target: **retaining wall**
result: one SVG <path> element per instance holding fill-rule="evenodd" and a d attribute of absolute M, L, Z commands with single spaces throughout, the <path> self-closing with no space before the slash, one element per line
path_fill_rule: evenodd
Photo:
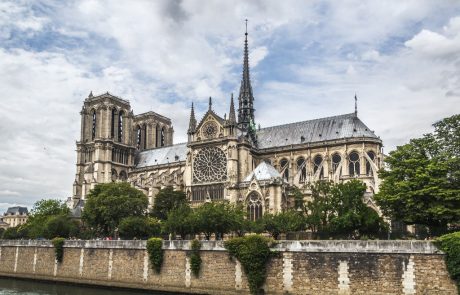
<path fill-rule="evenodd" d="M 65 241 L 63 263 L 55 262 L 55 250 L 49 241 L 16 241 L 0 240 L 0 276 L 27 278 L 99 285 L 191 293 L 222 294 L 249 294 L 247 279 L 238 260 L 230 259 L 221 241 L 203 241 L 201 250 L 202 266 L 200 278 L 195 278 L 190 269 L 189 251 L 191 244 L 187 241 L 164 241 L 163 246 L 165 250 L 164 263 L 160 274 L 155 273 L 150 267 L 145 241 Z M 457 294 L 455 283 L 449 278 L 444 261 L 444 255 L 429 241 L 280 241 L 272 250 L 279 253 L 269 262 L 266 284 L 263 289 L 268 294 Z"/>

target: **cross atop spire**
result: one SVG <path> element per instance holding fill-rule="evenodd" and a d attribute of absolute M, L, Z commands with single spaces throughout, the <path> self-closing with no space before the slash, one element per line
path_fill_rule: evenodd
<path fill-rule="evenodd" d="M 248 19 L 245 20 L 246 26 L 244 46 L 243 72 L 238 100 L 239 100 L 238 119 L 238 126 L 244 131 L 248 131 L 249 127 L 251 121 L 254 121 L 254 107 L 253 109 L 254 99 L 250 80 L 249 61 L 247 31 L 247 25 Z"/>

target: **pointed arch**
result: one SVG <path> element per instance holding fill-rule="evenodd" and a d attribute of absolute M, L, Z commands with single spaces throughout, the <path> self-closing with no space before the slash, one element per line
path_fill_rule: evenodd
<path fill-rule="evenodd" d="M 115 131 L 117 115 L 117 111 L 116 108 L 112 108 L 111 115 L 111 126 L 110 137 L 113 139 L 115 136 Z"/>
<path fill-rule="evenodd" d="M 255 221 L 259 219 L 263 216 L 263 205 L 262 198 L 260 194 L 254 191 L 248 195 L 247 200 L 247 218 L 252 221 Z"/>
<path fill-rule="evenodd" d="M 163 127 L 161 128 L 160 137 L 160 143 L 161 147 L 165 146 L 165 135 L 166 137 L 165 131 L 165 127 Z"/>
<path fill-rule="evenodd" d="M 289 178 L 289 161 L 285 158 L 284 158 L 280 160 L 280 173 L 282 173 L 283 179 L 287 180 L 288 182 Z"/>
<path fill-rule="evenodd" d="M 307 171 L 306 166 L 306 162 L 304 157 L 299 157 L 296 162 L 297 166 L 297 172 L 299 175 L 299 182 L 302 183 L 306 181 Z"/>
<path fill-rule="evenodd" d="M 352 176 L 359 176 L 360 174 L 360 158 L 358 152 L 354 151 L 353 151 L 349 154 L 348 159 L 349 157 L 349 175 Z"/>
<path fill-rule="evenodd" d="M 320 155 L 316 155 L 313 161 L 314 167 L 313 171 L 315 175 L 317 174 L 318 170 L 320 170 L 318 175 L 318 179 L 323 179 L 324 177 L 324 169 L 322 163 L 323 165 L 323 157 Z"/>
<path fill-rule="evenodd" d="M 371 163 L 370 164 L 369 160 L 366 160 L 366 175 L 368 176 L 372 176 L 373 174 Z M 367 154 L 369 158 L 373 161 L 375 161 L 375 153 L 372 151 L 368 151 Z"/>
<path fill-rule="evenodd" d="M 120 111 L 118 115 L 118 140 L 119 142 L 123 142 L 123 129 L 124 121 L 123 123 L 124 117 L 124 112 L 122 111 Z"/>
<path fill-rule="evenodd" d="M 92 139 L 93 141 L 96 137 L 97 123 L 97 113 L 95 109 L 93 109 L 92 112 Z"/>

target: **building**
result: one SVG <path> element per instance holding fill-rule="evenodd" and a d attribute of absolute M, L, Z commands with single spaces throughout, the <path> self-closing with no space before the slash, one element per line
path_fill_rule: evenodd
<path fill-rule="evenodd" d="M 154 197 L 160 189 L 169 186 L 185 191 L 188 198 L 194 206 L 211 201 L 227 200 L 233 203 L 242 203 L 247 207 L 249 219 L 256 219 L 268 212 L 274 213 L 295 205 L 290 195 L 290 187 L 297 186 L 308 196 L 305 184 L 322 179 L 338 182 L 358 178 L 367 184 L 367 191 L 364 202 L 376 209 L 371 196 L 378 191 L 379 183 L 377 172 L 382 164 L 382 141 L 359 119 L 356 106 L 352 113 L 263 128 L 256 128 L 257 118 L 255 114 L 253 91 L 251 85 L 247 35 L 247 31 L 245 35 L 242 79 L 236 106 L 233 95 L 229 98 L 228 117 L 214 113 L 210 97 L 208 111 L 198 121 L 192 102 L 187 143 L 173 144 L 173 129 L 171 120 L 154 112 L 134 115 L 127 101 L 107 93 L 96 97 L 91 94 L 85 99 L 81 115 L 81 139 L 77 143 L 77 172 L 74 184 L 73 204 L 81 204 L 88 192 L 95 184 L 113 181 L 127 181 L 148 195 L 150 204 L 154 204 Z"/>
<path fill-rule="evenodd" d="M 28 211 L 27 207 L 21 207 L 17 206 L 19 207 L 11 207 L 7 209 L 7 210 L 0 219 L 0 227 L 15 227 L 26 223 L 28 218 Z M 6 223 L 9 226 L 5 226 Z M 1 223 L 3 222 L 4 224 Z"/>

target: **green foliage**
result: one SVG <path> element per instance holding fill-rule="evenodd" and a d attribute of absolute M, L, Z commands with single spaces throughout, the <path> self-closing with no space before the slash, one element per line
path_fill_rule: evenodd
<path fill-rule="evenodd" d="M 444 235 L 436 239 L 435 242 L 436 246 L 443 251 L 447 255 L 445 257 L 448 270 L 451 278 L 457 282 L 457 286 L 460 295 L 460 232 L 457 232 L 445 235 Z"/>
<path fill-rule="evenodd" d="M 180 191 L 176 191 L 171 187 L 167 187 L 159 191 L 155 197 L 155 199 L 151 214 L 155 217 L 161 220 L 166 220 L 167 218 L 168 212 L 181 206 L 187 203 L 186 196 L 184 192 Z"/>
<path fill-rule="evenodd" d="M 191 241 L 191 251 L 190 260 L 191 270 L 195 277 L 199 277 L 199 274 L 201 267 L 202 260 L 200 256 L 200 252 L 201 244 L 198 240 L 195 239 Z"/>
<path fill-rule="evenodd" d="M 47 238 L 52 238 L 58 236 L 70 237 L 67 235 L 69 232 L 76 233 L 73 224 L 69 224 L 68 232 L 63 234 L 60 232 L 56 233 L 55 231 L 62 231 L 59 229 L 58 223 L 68 216 L 70 212 L 64 201 L 59 200 L 49 199 L 42 199 L 34 204 L 33 208 L 24 227 L 28 237 L 33 239 L 46 237 Z M 59 216 L 61 219 L 56 220 Z M 66 220 L 70 223 L 70 219 Z"/>
<path fill-rule="evenodd" d="M 282 212 L 275 214 L 264 214 L 263 219 L 264 226 L 266 231 L 270 233 L 274 239 L 278 239 L 279 235 L 294 231 L 299 231 L 305 229 L 305 221 L 302 213 L 296 212 L 291 210 L 289 211 Z"/>
<path fill-rule="evenodd" d="M 134 216 L 145 216 L 148 203 L 147 197 L 140 191 L 132 187 L 126 182 L 114 183 L 98 184 L 92 189 L 87 197 L 84 210 L 82 214 L 82 219 L 86 225 L 93 230 L 96 234 L 106 236 L 113 235 L 115 230 L 119 225 L 121 220 L 127 217 Z"/>
<path fill-rule="evenodd" d="M 78 235 L 79 231 L 79 225 L 77 221 L 73 220 L 67 215 L 57 215 L 53 216 L 49 216 L 46 220 L 44 225 L 43 232 L 42 236 L 48 239 L 51 239 L 55 237 L 74 237 Z"/>
<path fill-rule="evenodd" d="M 431 234 L 434 235 L 447 230 L 447 224 L 458 224 L 460 220 L 460 115 L 455 115 L 434 124 L 435 131 L 421 138 L 415 139 L 391 152 L 389 156 L 385 158 L 387 169 L 382 169 L 378 174 L 383 181 L 379 192 L 375 197 L 377 202 L 384 214 L 394 220 L 400 220 L 408 224 L 420 224 L 428 226 Z"/>
<path fill-rule="evenodd" d="M 183 204 L 173 209 L 167 214 L 167 220 L 163 224 L 163 231 L 166 233 L 176 234 L 180 234 L 183 240 L 186 235 L 194 233 L 195 222 L 194 219 L 194 215 L 192 210 L 188 204 Z"/>
<path fill-rule="evenodd" d="M 125 218 L 121 220 L 118 228 L 120 237 L 124 239 L 135 239 L 133 238 L 142 239 L 147 239 L 148 237 L 157 236 L 161 233 L 161 226 L 160 221 L 156 219 L 151 217 L 139 216 L 131 216 Z"/>
<path fill-rule="evenodd" d="M 147 240 L 147 250 L 149 257 L 150 263 L 153 269 L 158 273 L 160 273 L 163 262 L 164 256 L 164 251 L 162 248 L 162 239 L 158 238 L 151 238 Z"/>
<path fill-rule="evenodd" d="M 221 239 L 224 234 L 234 231 L 241 225 L 244 218 L 244 213 L 238 208 L 232 205 L 225 203 L 206 203 L 195 209 L 195 217 L 194 218 L 196 231 L 204 233 L 205 236 L 208 241 L 214 232 L 216 239 Z"/>
<path fill-rule="evenodd" d="M 63 259 L 64 249 L 63 247 L 66 239 L 57 237 L 51 240 L 51 241 L 55 249 L 55 257 L 58 262 L 61 263 Z"/>
<path fill-rule="evenodd" d="M 4 228 L 0 228 L 0 239 L 2 239 L 3 235 L 3 234 L 5 231 L 5 229 Z"/>
<path fill-rule="evenodd" d="M 271 256 L 270 247 L 271 240 L 268 239 L 260 235 L 249 235 L 249 236 L 234 238 L 229 240 L 224 243 L 225 248 L 228 250 L 231 257 L 235 257 L 242 264 L 245 274 L 247 275 L 251 294 L 264 294 L 262 287 L 266 279 L 266 269 L 267 263 Z"/>
<path fill-rule="evenodd" d="M 387 229 L 387 225 L 377 213 L 363 202 L 363 196 L 366 190 L 365 184 L 358 180 L 354 179 L 344 183 L 334 184 L 330 182 L 317 182 L 310 185 L 312 193 L 312 201 L 306 204 L 306 208 L 307 214 L 306 219 L 307 227 L 322 237 L 347 238 L 357 239 L 363 236 L 370 237 L 377 237 L 385 235 Z"/>

